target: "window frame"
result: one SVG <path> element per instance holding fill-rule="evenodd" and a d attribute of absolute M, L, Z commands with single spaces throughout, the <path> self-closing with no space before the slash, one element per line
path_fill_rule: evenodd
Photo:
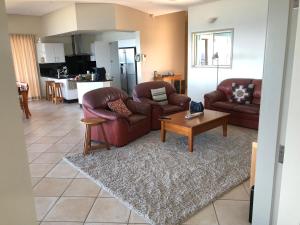
<path fill-rule="evenodd" d="M 232 68 L 233 60 L 234 41 L 234 28 L 229 28 L 225 29 L 220 29 L 214 30 L 202 31 L 192 32 L 191 35 L 191 63 L 192 68 L 226 68 L 230 69 Z M 215 33 L 221 33 L 223 32 L 231 32 L 231 47 L 230 64 L 228 65 L 206 65 L 196 64 L 197 45 L 196 38 L 199 34 L 207 34 L 211 33 L 214 37 Z M 213 48 L 214 50 L 214 45 Z"/>

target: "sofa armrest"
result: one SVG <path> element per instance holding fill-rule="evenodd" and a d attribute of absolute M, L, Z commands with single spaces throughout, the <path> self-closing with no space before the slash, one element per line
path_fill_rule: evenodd
<path fill-rule="evenodd" d="M 170 95 L 169 94 L 168 99 L 169 103 L 173 105 L 177 105 L 181 107 L 185 107 L 184 108 L 188 105 L 191 100 L 192 99 L 184 95 L 174 93 Z"/>
<path fill-rule="evenodd" d="M 209 108 L 210 107 L 212 103 L 219 101 L 225 101 L 227 100 L 225 94 L 221 91 L 217 90 L 212 92 L 211 92 L 204 95 L 205 104 L 205 108 Z"/>
<path fill-rule="evenodd" d="M 151 112 L 151 105 L 143 102 L 137 102 L 130 99 L 128 100 L 127 101 L 127 106 L 130 111 L 134 113 L 141 114 L 148 116 L 150 116 Z"/>
<path fill-rule="evenodd" d="M 97 117 L 99 117 L 107 120 L 112 121 L 116 120 L 121 119 L 128 121 L 128 118 L 126 116 L 119 114 L 115 112 L 110 111 L 103 109 L 99 109 L 100 108 L 96 109 L 85 109 L 91 112 L 89 113 L 91 113 Z"/>

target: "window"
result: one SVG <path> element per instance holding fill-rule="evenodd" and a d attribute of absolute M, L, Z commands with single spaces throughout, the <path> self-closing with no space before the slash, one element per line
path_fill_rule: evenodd
<path fill-rule="evenodd" d="M 192 66 L 197 67 L 217 67 L 215 66 L 224 67 L 232 67 L 232 60 L 233 38 L 233 29 L 228 29 L 224 30 L 205 32 L 196 32 L 192 34 Z"/>

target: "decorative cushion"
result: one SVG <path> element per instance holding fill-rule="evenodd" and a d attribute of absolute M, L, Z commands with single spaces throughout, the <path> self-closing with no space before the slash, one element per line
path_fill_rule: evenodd
<path fill-rule="evenodd" d="M 254 84 L 243 85 L 235 84 L 237 83 L 232 83 L 232 92 L 233 94 L 230 100 L 230 102 L 235 102 L 239 104 L 250 104 L 252 103 L 254 87 Z"/>
<path fill-rule="evenodd" d="M 132 113 L 127 107 L 121 99 L 117 99 L 117 100 L 109 102 L 107 104 L 110 110 L 112 110 L 112 111 L 125 116 L 128 117 L 131 115 L 132 115 Z"/>
<path fill-rule="evenodd" d="M 154 101 L 160 104 L 161 105 L 167 105 L 168 103 L 166 92 L 166 88 L 164 87 L 156 89 L 151 89 L 151 92 L 153 101 Z"/>

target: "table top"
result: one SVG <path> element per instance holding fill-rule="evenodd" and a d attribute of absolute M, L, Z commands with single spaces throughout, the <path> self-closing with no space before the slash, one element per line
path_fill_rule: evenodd
<path fill-rule="evenodd" d="M 173 81 L 177 80 L 181 81 L 185 80 L 184 76 L 180 75 L 168 75 L 170 76 L 155 77 L 154 80 L 158 80 L 169 81 Z"/>
<path fill-rule="evenodd" d="M 106 122 L 106 120 L 102 118 L 84 118 L 80 120 L 82 121 L 80 122 L 82 122 L 88 125 L 96 125 L 100 124 L 104 122 Z"/>
<path fill-rule="evenodd" d="M 211 110 L 209 110 L 205 109 L 203 114 L 202 114 L 191 119 L 186 119 L 185 117 L 189 112 L 190 111 L 185 111 L 169 115 L 170 116 L 166 116 L 171 119 L 161 119 L 161 121 L 163 121 L 166 123 L 170 123 L 178 125 L 185 127 L 189 127 L 190 128 L 202 125 L 216 120 L 228 117 L 231 114 L 222 112 Z"/>

